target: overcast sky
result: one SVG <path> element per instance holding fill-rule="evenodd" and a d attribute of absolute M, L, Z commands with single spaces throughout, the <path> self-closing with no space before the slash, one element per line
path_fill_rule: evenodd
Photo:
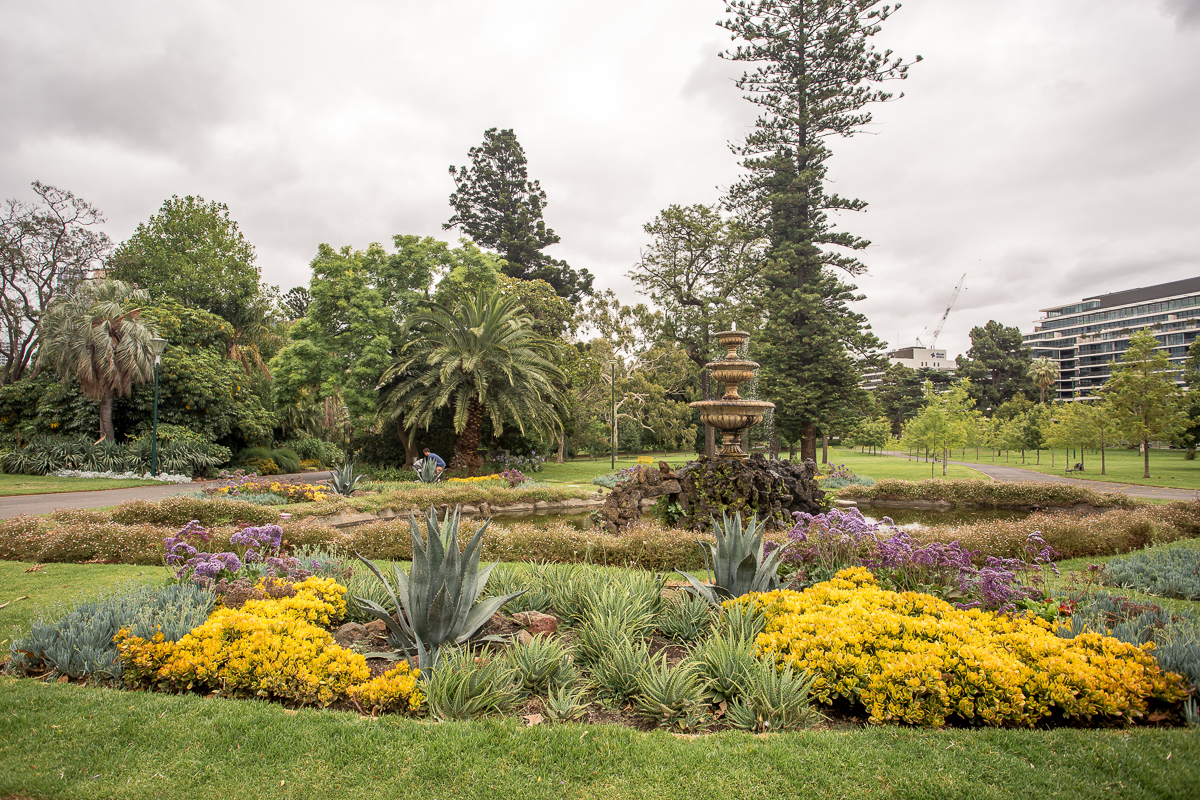
<path fill-rule="evenodd" d="M 174 193 L 224 201 L 256 249 L 265 280 L 285 289 L 308 282 L 308 265 L 320 242 L 361 248 L 399 233 L 451 238 L 440 226 L 451 215 L 449 164 L 463 165 L 487 127 L 514 128 L 548 197 L 546 221 L 563 239 L 548 252 L 596 274 L 596 285 L 636 301 L 627 276 L 647 238 L 640 228 L 668 204 L 713 203 L 740 172 L 727 144 L 743 136 L 755 115 L 731 81 L 741 70 L 716 56 L 728 43 L 720 0 L 354 2 L 0 2 L 0 195 L 30 201 L 29 183 L 37 179 L 72 191 L 105 211 L 109 236 L 120 242 Z M 907 97 L 876 108 L 871 134 L 833 142 L 832 189 L 868 201 L 868 212 L 841 216 L 843 228 L 871 239 L 861 306 L 880 337 L 896 348 L 932 332 L 961 274 L 966 284 L 938 341 L 954 354 L 969 347 L 968 329 L 994 318 L 1029 332 L 1040 308 L 1200 273 L 1200 0 L 909 0 L 876 38 L 877 46 L 925 58 L 900 85 Z"/>

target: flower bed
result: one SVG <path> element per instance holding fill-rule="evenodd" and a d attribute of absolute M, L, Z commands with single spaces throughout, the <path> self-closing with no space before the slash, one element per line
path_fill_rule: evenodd
<path fill-rule="evenodd" d="M 824 704 L 840 699 L 865 708 L 872 723 L 896 721 L 919 725 L 941 726 L 950 718 L 973 724 L 1031 726 L 1054 715 L 1077 722 L 1101 718 L 1131 720 L 1144 716 L 1153 701 L 1180 702 L 1188 695 L 1182 676 L 1159 670 L 1150 646 L 1136 647 L 1096 633 L 1085 633 L 1068 640 L 1056 636 L 1049 622 L 1021 615 L 1006 616 L 979 610 L 960 610 L 930 595 L 882 590 L 870 572 L 861 567 L 843 570 L 835 578 L 800 593 L 782 590 L 732 601 L 755 606 L 767 615 L 767 628 L 756 640 L 758 654 L 779 664 L 814 673 L 813 695 Z"/>

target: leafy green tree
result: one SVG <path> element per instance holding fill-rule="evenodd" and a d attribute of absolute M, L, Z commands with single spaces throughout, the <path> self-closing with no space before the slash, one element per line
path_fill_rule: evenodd
<path fill-rule="evenodd" d="M 504 273 L 514 278 L 546 280 L 559 295 L 577 303 L 590 292 L 593 278 L 586 269 L 576 271 L 563 262 L 551 258 L 541 251 L 561 240 L 542 219 L 547 197 L 537 180 L 529 181 L 525 154 L 512 129 L 485 131 L 483 145 L 469 149 L 470 167 L 449 167 L 457 190 L 450 195 L 450 203 L 455 212 L 443 227 L 446 231 L 458 225 L 475 243 L 499 253 L 506 263 Z"/>
<path fill-rule="evenodd" d="M 245 238 L 224 203 L 206 201 L 202 198 L 173 196 L 145 223 L 139 224 L 134 233 L 113 252 L 106 264 L 109 276 L 149 291 L 152 296 L 168 295 L 187 305 L 207 310 L 227 320 L 260 294 L 260 270 L 255 264 L 255 249 Z"/>
<path fill-rule="evenodd" d="M 1005 326 L 992 319 L 982 327 L 975 327 L 969 332 L 972 344 L 965 356 L 960 355 L 957 360 L 957 375 L 971 381 L 973 396 L 978 407 L 986 413 L 988 408 L 995 409 L 1016 397 L 1023 395 L 1031 400 L 1035 395 L 1034 384 L 1029 372 L 1032 364 L 1031 348 L 1024 343 L 1019 328 Z"/>
<path fill-rule="evenodd" d="M 75 380 L 86 397 L 99 402 L 101 439 L 116 441 L 112 418 L 114 397 L 130 395 L 133 385 L 152 379 L 153 362 L 149 344 L 157 329 L 140 321 L 141 305 L 150 301 L 147 291 L 133 289 L 121 281 L 105 279 L 85 281 L 74 292 L 53 302 L 41 321 L 41 344 L 37 366 L 54 370 L 64 382 Z"/>
<path fill-rule="evenodd" d="M 903 441 L 905 445 L 936 452 L 940 450 L 944 477 L 947 471 L 946 464 L 949 451 L 967 445 L 974 435 L 977 413 L 973 409 L 974 401 L 971 397 L 969 382 L 961 381 L 946 392 L 938 392 L 931 381 L 927 381 L 924 387 L 925 405 L 919 414 L 905 426 Z"/>
<path fill-rule="evenodd" d="M 732 191 L 733 201 L 763 219 L 768 241 L 763 335 L 761 345 L 764 390 L 784 413 L 776 413 L 776 424 L 787 439 L 801 439 L 801 457 L 814 458 L 818 424 L 848 402 L 857 389 L 859 362 L 879 348 L 863 317 L 848 310 L 856 287 L 841 283 L 830 270 L 859 275 L 866 267 L 852 254 L 868 246 L 868 241 L 834 229 L 829 212 L 862 211 L 866 203 L 825 191 L 829 138 L 853 136 L 872 120 L 865 106 L 892 98 L 876 84 L 906 77 L 908 65 L 875 50 L 870 40 L 894 9 L 868 0 L 746 0 L 727 4 L 728 18 L 721 23 L 740 43 L 724 57 L 752 65 L 737 83 L 760 112 L 754 129 L 736 149 L 749 173 Z"/>
<path fill-rule="evenodd" d="M 168 343 L 161 356 L 159 422 L 185 427 L 207 441 L 225 444 L 235 449 L 269 444 L 275 419 L 255 390 L 252 376 L 240 360 L 227 358 L 234 332 L 232 324 L 210 312 L 186 306 L 170 297 L 163 297 L 145 306 L 143 316 L 154 323 L 159 333 Z M 135 389 L 128 400 L 118 403 L 117 412 L 133 428 L 146 429 L 151 425 L 153 387 L 148 385 Z"/>
<path fill-rule="evenodd" d="M 269 362 L 274 378 L 273 390 L 276 408 L 324 406 L 327 400 L 334 417 L 345 405 L 355 426 L 365 425 L 375 414 L 377 400 L 375 388 L 384 371 L 392 361 L 398 326 L 391 310 L 384 305 L 380 290 L 371 283 L 389 254 L 377 243 L 360 252 L 347 247 L 337 250 L 323 243 L 312 263 L 311 299 L 306 316 L 290 327 L 288 344 Z M 322 408 L 315 417 L 322 423 L 331 415 Z M 343 423 L 339 420 L 330 423 L 340 431 Z"/>
<path fill-rule="evenodd" d="M 723 216 L 716 206 L 695 205 L 686 207 L 671 205 L 642 228 L 653 240 L 642 252 L 638 265 L 627 274 L 662 313 L 652 317 L 657 324 L 656 338 L 681 346 L 701 377 L 701 399 L 712 399 L 714 395 L 706 364 L 720 354 L 714 334 L 740 324 L 744 331 L 750 323 L 749 301 L 761 288 L 758 277 L 764 266 L 762 234 L 742 219 Z M 706 425 L 705 452 L 710 456 L 716 453 L 714 430 Z"/>
<path fill-rule="evenodd" d="M 408 427 L 428 426 L 439 408 L 453 408 L 455 431 L 459 434 L 449 468 L 475 469 L 481 464 L 478 454 L 485 415 L 499 434 L 507 420 L 515 423 L 522 433 L 528 428 L 549 433 L 562 425 L 553 408 L 562 403 L 558 386 L 566 379 L 553 362 L 555 343 L 533 331 L 533 319 L 524 313 L 515 297 L 481 291 L 473 297 L 460 298 L 454 306 L 433 303 L 410 318 L 411 331 L 398 359 L 385 371 L 381 382 L 394 384 L 384 395 L 383 404 L 393 416 L 403 415 Z"/>
<path fill-rule="evenodd" d="M 104 222 L 101 211 L 67 191 L 34 181 L 31 187 L 41 202 L 31 205 L 9 198 L 0 211 L 0 360 L 0 386 L 18 381 L 24 376 L 37 349 L 40 317 L 57 295 L 75 288 L 102 259 L 111 245 L 106 234 L 91 228 Z"/>
<path fill-rule="evenodd" d="M 1175 441 L 1177 445 L 1186 449 L 1186 460 L 1195 460 L 1196 446 L 1200 441 L 1200 337 L 1189 348 L 1183 374 L 1185 386 L 1187 390 L 1182 403 L 1184 423 L 1176 435 Z"/>
<path fill-rule="evenodd" d="M 1046 390 L 1054 386 L 1059 378 L 1059 368 L 1057 363 L 1047 357 L 1040 357 L 1032 360 L 1027 371 L 1028 376 L 1040 392 L 1039 402 L 1044 404 Z"/>
<path fill-rule="evenodd" d="M 890 421 L 893 435 L 899 435 L 905 422 L 914 417 L 924 405 L 923 385 L 927 381 L 932 382 L 936 390 L 940 392 L 948 389 L 952 382 L 952 374 L 927 367 L 913 369 L 899 363 L 889 365 L 883 376 L 880 383 L 873 391 L 881 413 Z"/>
<path fill-rule="evenodd" d="M 1150 331 L 1141 328 L 1130 337 L 1129 345 L 1121 361 L 1113 365 L 1111 376 L 1100 392 L 1110 404 L 1119 428 L 1129 441 L 1139 442 L 1144 455 L 1144 478 L 1150 478 L 1149 461 L 1151 440 L 1170 440 L 1185 423 L 1179 407 L 1180 393 L 1176 385 L 1176 371 L 1172 367 L 1166 352 L 1158 350 L 1159 342 Z"/>

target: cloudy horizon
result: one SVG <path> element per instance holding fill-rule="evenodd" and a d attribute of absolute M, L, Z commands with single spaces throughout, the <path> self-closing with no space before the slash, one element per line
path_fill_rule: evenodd
<path fill-rule="evenodd" d="M 597 288 L 613 288 L 626 303 L 638 300 L 626 275 L 648 240 L 641 227 L 669 204 L 714 203 L 740 173 L 728 143 L 742 138 L 756 114 L 733 84 L 741 68 L 716 56 L 731 42 L 719 27 L 724 3 L 665 0 L 635 5 L 450 0 L 437 5 L 363 0 L 338 5 L 210 2 L 186 6 L 145 2 L 22 4 L 5 0 L 0 41 L 0 91 L 10 112 L 0 119 L 1 196 L 31 202 L 34 179 L 72 191 L 104 211 L 108 236 L 119 243 L 175 193 L 225 202 L 256 251 L 265 282 L 287 288 L 308 283 L 310 262 L 321 242 L 360 249 L 402 233 L 456 239 L 440 226 L 451 216 L 449 165 L 463 165 L 488 128 L 513 128 L 548 199 L 545 220 L 563 239 L 547 252 L 595 275 Z M 1200 0 L 1013 0 L 1000 4 L 944 0 L 909 0 L 876 37 L 876 46 L 924 59 L 901 84 L 905 98 L 876 107 L 869 133 L 831 143 L 831 189 L 869 202 L 867 213 L 841 215 L 841 228 L 872 240 L 859 308 L 891 348 L 929 338 L 961 274 L 966 282 L 938 342 L 953 354 L 967 350 L 969 329 L 992 319 L 1030 331 L 1040 309 L 1098 294 L 1200 276 Z"/>

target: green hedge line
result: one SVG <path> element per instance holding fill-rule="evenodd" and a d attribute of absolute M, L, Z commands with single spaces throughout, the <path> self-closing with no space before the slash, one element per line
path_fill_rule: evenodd
<path fill-rule="evenodd" d="M 911 481 L 895 479 L 881 479 L 872 486 L 851 486 L 839 493 L 839 497 L 846 499 L 894 500 L 944 502 L 959 505 L 969 504 L 1002 508 L 1047 507 L 1067 507 L 1084 504 L 1098 507 L 1129 508 L 1139 505 L 1137 501 L 1123 493 L 1101 493 L 1087 488 L 1065 484 L 1027 481 L 1019 482 L 1005 482 L 978 480 L 933 480 Z"/>
<path fill-rule="evenodd" d="M 1138 550 L 1147 546 L 1200 537 L 1200 500 L 1166 505 L 1110 510 L 1103 513 L 1082 515 L 1064 512 L 1036 512 L 1021 520 L 993 520 L 954 526 L 931 526 L 917 530 L 914 535 L 923 540 L 958 541 L 970 549 L 979 551 L 979 558 L 1024 556 L 1024 544 L 1029 534 L 1038 531 L 1063 559 L 1111 555 Z"/>

